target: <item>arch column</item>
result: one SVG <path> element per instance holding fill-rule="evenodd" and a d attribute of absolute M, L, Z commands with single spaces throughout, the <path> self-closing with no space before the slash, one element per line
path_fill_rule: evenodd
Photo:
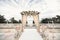
<path fill-rule="evenodd" d="M 22 33 L 24 29 L 25 28 L 27 19 L 27 15 L 23 14 L 25 15 L 22 15 Z"/>
<path fill-rule="evenodd" d="M 33 15 L 34 21 L 37 28 L 37 31 L 40 32 L 39 21 L 39 15 L 37 14 L 35 15 Z"/>

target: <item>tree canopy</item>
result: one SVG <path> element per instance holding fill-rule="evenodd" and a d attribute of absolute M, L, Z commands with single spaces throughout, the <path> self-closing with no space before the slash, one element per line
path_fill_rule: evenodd
<path fill-rule="evenodd" d="M 0 15 L 0 23 L 6 23 L 6 18 L 5 20 L 4 16 Z"/>
<path fill-rule="evenodd" d="M 15 19 L 13 16 L 10 20 L 12 22 L 9 22 L 9 19 L 7 22 L 7 19 L 3 16 L 5 15 L 0 15 L 0 23 L 8 23 L 6 22 L 10 23 L 22 23 L 21 20 L 18 21 L 16 20 Z"/>
<path fill-rule="evenodd" d="M 41 23 L 49 23 L 47 22 L 52 23 L 52 21 L 55 23 L 60 23 L 60 16 L 58 15 L 56 15 L 56 17 L 49 18 L 45 18 L 41 20 Z"/>

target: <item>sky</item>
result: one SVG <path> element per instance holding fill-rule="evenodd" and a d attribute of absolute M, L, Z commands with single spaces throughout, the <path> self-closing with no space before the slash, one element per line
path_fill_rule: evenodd
<path fill-rule="evenodd" d="M 41 20 L 43 18 L 50 17 L 48 18 L 53 17 L 57 15 L 60 15 L 60 0 L 0 0 L 0 14 L 3 15 L 4 15 L 4 17 L 8 20 L 13 17 L 15 17 L 16 20 L 22 19 L 22 15 L 20 13 L 23 11 L 30 11 L 28 10 L 32 11 L 36 11 L 40 12 L 39 16 L 39 20 Z M 32 17 L 31 19 L 33 19 Z"/>

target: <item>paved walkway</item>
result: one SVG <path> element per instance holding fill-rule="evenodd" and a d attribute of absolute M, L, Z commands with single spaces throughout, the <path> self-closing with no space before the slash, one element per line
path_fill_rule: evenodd
<path fill-rule="evenodd" d="M 24 31 L 19 39 L 20 40 L 43 40 L 41 36 L 39 34 L 36 29 L 24 29 Z"/>

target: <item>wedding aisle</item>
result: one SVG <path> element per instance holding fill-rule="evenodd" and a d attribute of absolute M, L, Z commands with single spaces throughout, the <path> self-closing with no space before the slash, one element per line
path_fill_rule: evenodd
<path fill-rule="evenodd" d="M 20 40 L 43 40 L 39 33 L 38 33 L 36 29 L 24 29 L 24 31 L 19 39 Z"/>

